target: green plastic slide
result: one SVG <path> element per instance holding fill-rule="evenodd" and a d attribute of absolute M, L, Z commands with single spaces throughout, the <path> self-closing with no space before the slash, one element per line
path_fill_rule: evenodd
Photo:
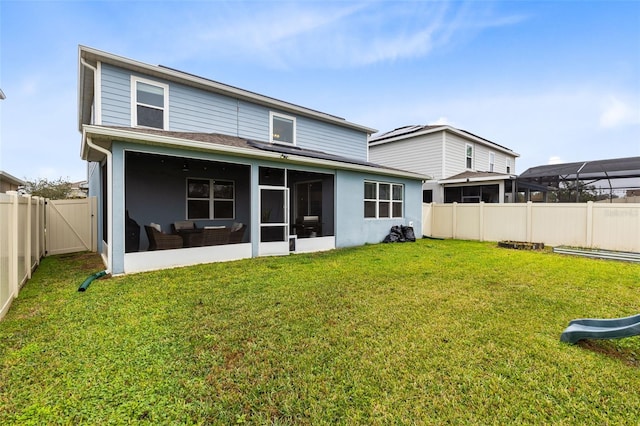
<path fill-rule="evenodd" d="M 573 344 L 584 339 L 609 339 L 629 337 L 633 336 L 640 335 L 640 314 L 632 316 L 613 319 L 578 319 L 572 320 L 562 334 L 560 340 L 567 343 Z"/>

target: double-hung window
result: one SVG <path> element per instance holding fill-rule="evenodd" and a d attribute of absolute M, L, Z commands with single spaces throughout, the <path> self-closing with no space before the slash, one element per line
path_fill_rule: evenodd
<path fill-rule="evenodd" d="M 132 120 L 133 126 L 147 127 L 161 129 L 167 129 L 168 121 L 168 85 L 132 76 Z"/>
<path fill-rule="evenodd" d="M 294 145 L 296 144 L 296 121 L 295 117 L 288 116 L 281 114 L 270 112 L 270 142 L 275 143 L 280 143 Z"/>
<path fill-rule="evenodd" d="M 235 186 L 233 181 L 195 178 L 187 178 L 187 219 L 233 219 L 235 215 Z"/>
<path fill-rule="evenodd" d="M 465 148 L 466 154 L 466 168 L 469 169 L 473 169 L 473 145 L 467 143 Z"/>
<path fill-rule="evenodd" d="M 404 191 L 403 185 L 382 182 L 364 181 L 364 218 L 401 218 L 403 215 L 403 203 Z"/>
<path fill-rule="evenodd" d="M 489 153 L 489 172 L 494 172 L 495 158 L 495 154 L 493 153 Z"/>

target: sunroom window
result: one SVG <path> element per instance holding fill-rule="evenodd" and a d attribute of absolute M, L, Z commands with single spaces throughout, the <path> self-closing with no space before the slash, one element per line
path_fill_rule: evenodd
<path fill-rule="evenodd" d="M 134 89 L 132 107 L 132 120 L 135 126 L 149 127 L 152 128 L 165 129 L 167 124 L 167 86 L 163 84 L 132 77 L 132 85 Z"/>
<path fill-rule="evenodd" d="M 283 143 L 295 145 L 296 121 L 294 117 L 287 116 L 270 112 L 270 142 L 275 143 Z"/>

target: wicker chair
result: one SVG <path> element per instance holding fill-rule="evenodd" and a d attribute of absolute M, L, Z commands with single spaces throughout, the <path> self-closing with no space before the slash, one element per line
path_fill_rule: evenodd
<path fill-rule="evenodd" d="M 237 230 L 230 233 L 228 241 L 230 244 L 239 243 L 243 242 L 244 234 L 248 225 L 244 224 Z"/>
<path fill-rule="evenodd" d="M 183 241 L 182 237 L 178 235 L 168 234 L 163 233 L 159 231 L 155 228 L 151 226 L 146 225 L 144 226 L 149 242 L 149 250 L 155 250 L 174 249 L 183 247 Z"/>
<path fill-rule="evenodd" d="M 205 227 L 202 232 L 202 246 L 219 245 L 223 245 L 228 243 L 230 234 L 230 228 L 226 227 L 213 228 L 209 228 Z"/>

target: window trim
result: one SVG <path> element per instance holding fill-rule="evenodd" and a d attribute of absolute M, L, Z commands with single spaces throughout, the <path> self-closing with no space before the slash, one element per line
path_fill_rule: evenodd
<path fill-rule="evenodd" d="M 466 143 L 465 146 L 465 168 L 468 170 L 473 170 L 474 164 L 473 158 L 474 154 L 474 147 L 472 144 Z M 471 150 L 471 154 L 469 157 L 469 147 Z"/>
<path fill-rule="evenodd" d="M 375 217 L 370 217 L 364 216 L 364 220 L 399 219 L 403 219 L 405 211 L 404 209 L 405 203 L 404 199 L 406 193 L 404 184 L 398 183 L 378 181 L 368 180 L 364 180 L 363 185 L 363 208 L 367 202 L 375 202 Z M 366 184 L 375 184 L 375 198 L 366 198 L 366 192 L 365 190 Z M 389 185 L 389 199 L 380 199 L 380 185 Z M 380 203 L 382 202 L 389 203 L 389 216 L 380 217 Z M 400 187 L 401 191 L 401 200 L 394 200 L 393 193 L 394 187 Z M 401 216 L 393 216 L 394 206 L 394 205 L 400 204 L 401 208 Z"/>
<path fill-rule="evenodd" d="M 281 144 L 287 146 L 296 146 L 297 142 L 296 131 L 297 128 L 296 117 L 287 115 L 272 111 L 269 111 L 269 142 L 275 144 Z M 278 118 L 292 121 L 292 128 L 293 142 L 285 142 L 273 139 L 273 127 L 274 118 Z"/>
<path fill-rule="evenodd" d="M 495 153 L 491 152 L 489 154 L 489 172 L 494 172 L 495 164 Z"/>
<path fill-rule="evenodd" d="M 153 86 L 160 87 L 163 91 L 163 128 L 160 130 L 168 130 L 169 128 L 168 122 L 169 116 L 168 112 L 169 110 L 169 85 L 167 84 L 132 75 L 131 78 L 131 123 L 132 127 L 143 128 L 158 129 L 160 128 L 138 125 L 137 107 L 139 104 L 137 100 L 137 84 L 138 82 Z M 158 106 L 139 103 L 142 105 L 149 108 L 160 109 Z"/>
<path fill-rule="evenodd" d="M 186 220 L 235 220 L 236 216 L 236 184 L 235 180 L 227 179 L 218 179 L 212 178 L 191 176 L 185 178 L 185 216 Z M 189 200 L 204 200 L 206 199 L 209 203 L 209 217 L 205 218 L 189 218 Z M 189 198 L 189 180 L 201 180 L 209 182 L 209 196 L 206 198 Z M 231 183 L 233 186 L 233 194 L 231 199 L 221 198 L 214 198 L 215 192 L 214 186 L 216 182 L 221 183 Z M 215 209 L 215 201 L 230 201 L 233 203 L 232 208 L 232 217 L 225 217 L 221 218 L 214 215 Z"/>
<path fill-rule="evenodd" d="M 512 173 L 511 170 L 512 167 L 511 160 L 510 158 L 506 158 L 506 173 L 508 174 Z"/>

